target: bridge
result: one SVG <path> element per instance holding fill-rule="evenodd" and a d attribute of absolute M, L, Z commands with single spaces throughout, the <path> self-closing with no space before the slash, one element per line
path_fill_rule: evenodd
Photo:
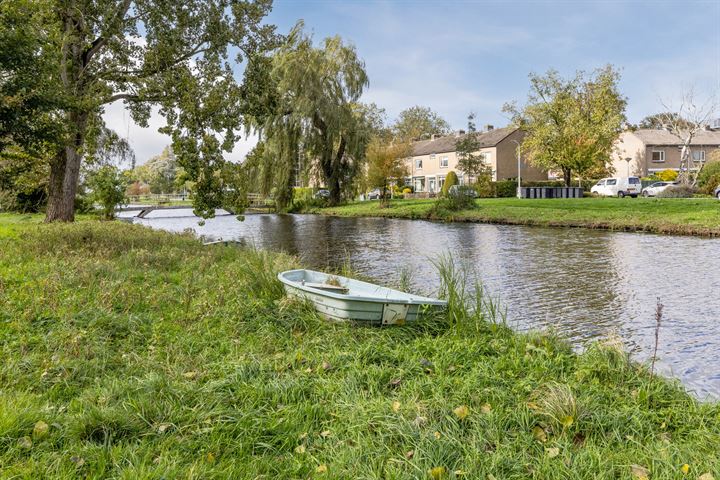
<path fill-rule="evenodd" d="M 160 210 L 172 210 L 193 209 L 189 195 L 185 194 L 148 194 L 146 195 L 134 195 L 128 196 L 128 206 L 118 208 L 118 212 L 139 212 L 134 218 L 144 218 L 153 211 Z M 274 210 L 275 206 L 274 200 L 260 194 L 253 193 L 247 195 L 248 205 L 246 212 L 251 213 L 266 213 Z M 232 209 L 226 208 L 222 208 L 229 215 L 234 215 L 235 213 Z"/>

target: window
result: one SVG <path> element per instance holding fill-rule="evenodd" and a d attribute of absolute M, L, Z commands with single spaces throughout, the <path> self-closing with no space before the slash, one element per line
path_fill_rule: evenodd
<path fill-rule="evenodd" d="M 422 169 L 423 163 L 422 159 L 416 159 L 415 161 L 415 165 L 416 169 Z"/>
<path fill-rule="evenodd" d="M 695 150 L 691 152 L 692 154 L 692 160 L 695 162 L 704 162 L 705 160 L 705 151 L 703 150 Z"/>
<path fill-rule="evenodd" d="M 629 177 L 628 183 L 631 184 L 640 184 L 641 182 L 639 178 L 637 177 Z"/>
<path fill-rule="evenodd" d="M 652 151 L 652 159 L 651 157 L 652 162 L 665 162 L 665 151 L 661 150 L 656 150 Z"/>
<path fill-rule="evenodd" d="M 616 185 L 617 183 L 617 179 L 608 179 L 606 183 L 606 185 Z"/>
<path fill-rule="evenodd" d="M 598 181 L 596 185 L 597 186 L 604 186 L 606 182 L 606 181 L 607 180 L 603 179 L 599 181 Z"/>
<path fill-rule="evenodd" d="M 448 157 L 446 156 L 444 156 L 440 158 L 440 166 L 441 168 L 448 167 Z"/>

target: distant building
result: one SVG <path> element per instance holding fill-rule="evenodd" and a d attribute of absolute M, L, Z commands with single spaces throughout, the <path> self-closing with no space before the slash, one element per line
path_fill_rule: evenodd
<path fill-rule="evenodd" d="M 639 130 L 622 132 L 616 144 L 617 148 L 613 156 L 612 165 L 617 176 L 647 176 L 668 169 L 679 171 L 682 143 L 680 139 L 669 131 L 661 129 L 637 129 Z M 710 158 L 710 154 L 720 148 L 720 131 L 705 130 L 698 133 L 691 142 L 690 151 L 691 158 L 696 165 L 701 165 Z"/>
<path fill-rule="evenodd" d="M 492 181 L 517 178 L 518 170 L 516 153 L 517 145 L 515 141 L 521 143 L 524 136 L 522 131 L 514 127 L 508 127 L 495 129 L 488 124 L 483 132 L 466 133 L 462 131 L 450 135 L 414 142 L 412 157 L 407 160 L 409 176 L 405 183 L 413 186 L 416 192 L 437 193 L 441 188 L 449 171 L 455 171 L 461 184 L 466 184 L 475 180 L 457 168 L 458 156 L 456 150 L 456 143 L 467 135 L 477 135 L 481 147 L 478 153 L 483 155 L 492 172 Z M 523 180 L 533 181 L 548 180 L 547 172 L 530 165 L 521 155 L 521 176 Z"/>

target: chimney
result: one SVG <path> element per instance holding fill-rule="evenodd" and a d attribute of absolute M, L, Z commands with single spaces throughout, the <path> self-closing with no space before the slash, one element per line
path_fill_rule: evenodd
<path fill-rule="evenodd" d="M 461 130 L 457 130 L 455 136 L 458 137 L 459 137 L 465 134 L 466 133 L 465 130 L 459 129 Z"/>
<path fill-rule="evenodd" d="M 494 126 L 490 124 L 488 124 L 484 126 L 484 131 L 488 132 L 493 130 L 494 128 Z"/>

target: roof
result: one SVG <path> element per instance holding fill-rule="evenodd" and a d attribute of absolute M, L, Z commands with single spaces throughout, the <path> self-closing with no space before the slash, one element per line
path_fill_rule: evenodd
<path fill-rule="evenodd" d="M 470 135 L 476 135 L 480 144 L 480 148 L 494 147 L 509 135 L 515 131 L 518 127 L 505 127 L 483 132 L 475 132 L 462 135 L 452 135 L 436 138 L 433 140 L 425 140 L 413 142 L 413 156 L 426 155 L 436 153 L 443 153 L 456 151 L 456 142 Z"/>
<path fill-rule="evenodd" d="M 667 130 L 655 129 L 639 129 L 631 132 L 637 137 L 646 145 L 668 145 L 673 146 L 682 144 L 681 140 L 676 136 Z M 705 130 L 697 133 L 692 140 L 691 145 L 720 145 L 720 131 L 711 131 Z"/>

